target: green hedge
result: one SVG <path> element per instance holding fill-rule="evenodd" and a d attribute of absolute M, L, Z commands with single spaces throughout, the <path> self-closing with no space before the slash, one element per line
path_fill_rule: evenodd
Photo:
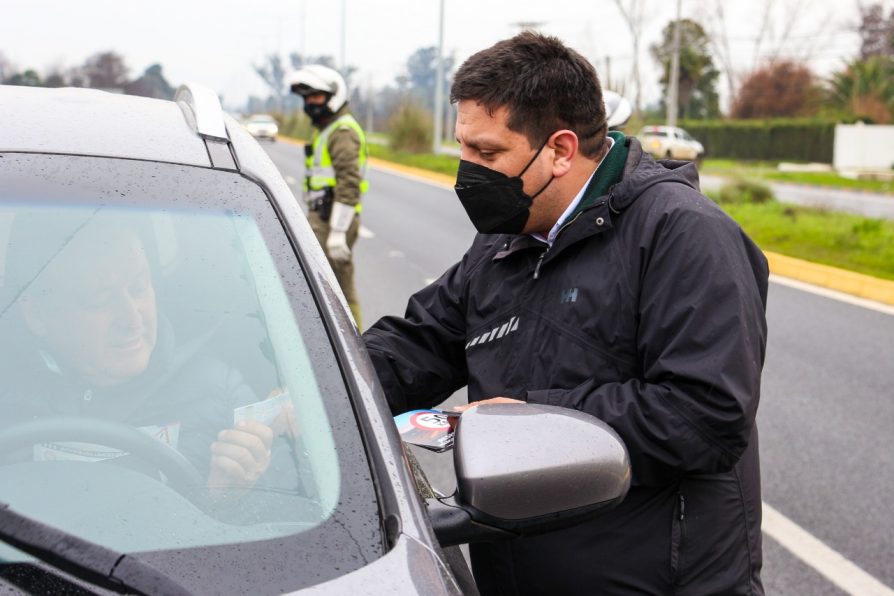
<path fill-rule="evenodd" d="M 704 121 L 693 120 L 680 122 L 681 126 L 705 146 L 705 157 L 776 161 L 795 161 L 832 163 L 835 121 L 784 119 L 770 120 L 726 120 Z"/>

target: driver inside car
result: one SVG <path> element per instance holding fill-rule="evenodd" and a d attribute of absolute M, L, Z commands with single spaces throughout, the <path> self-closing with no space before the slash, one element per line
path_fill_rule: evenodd
<path fill-rule="evenodd" d="M 18 329 L 3 328 L 0 398 L 4 427 L 42 418 L 65 416 L 93 417 L 134 426 L 182 453 L 205 477 L 212 495 L 225 495 L 227 489 L 252 487 L 270 466 L 274 428 L 255 420 L 234 421 L 234 408 L 259 401 L 238 371 L 215 359 L 200 355 L 202 340 L 179 344 L 169 321 L 158 310 L 150 260 L 136 227 L 121 221 L 121 217 L 101 214 L 57 215 L 27 213 L 14 219 L 7 255 L 5 286 L 15 289 L 13 300 L 3 300 L 1 318 L 18 322 Z M 59 442 L 34 445 L 34 460 L 77 459 L 83 461 L 113 460 L 128 455 L 121 450 L 88 443 Z M 35 240 L 35 232 L 52 240 Z"/>

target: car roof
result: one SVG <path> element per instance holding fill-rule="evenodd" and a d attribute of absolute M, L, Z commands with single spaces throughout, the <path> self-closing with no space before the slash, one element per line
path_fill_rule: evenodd
<path fill-rule="evenodd" d="M 204 141 L 190 124 L 185 113 L 186 108 L 178 102 L 125 95 L 91 89 L 73 88 L 50 89 L 0 85 L 0 103 L 3 107 L 3 124 L 0 128 L 0 151 L 74 154 L 148 160 L 210 167 L 211 163 Z"/>

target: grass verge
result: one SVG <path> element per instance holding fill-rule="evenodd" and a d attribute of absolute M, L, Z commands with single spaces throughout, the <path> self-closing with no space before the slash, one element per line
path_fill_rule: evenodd
<path fill-rule="evenodd" d="M 445 174 L 455 177 L 459 162 L 459 157 L 447 155 L 437 155 L 426 153 L 418 154 L 393 150 L 386 146 L 368 144 L 370 156 L 389 161 Z"/>
<path fill-rule="evenodd" d="M 884 279 L 894 280 L 894 222 L 886 220 L 867 218 L 855 215 L 781 204 L 772 200 L 761 204 L 744 200 L 739 202 L 719 202 L 720 206 L 735 220 L 762 249 L 801 259 L 844 269 Z M 708 193 L 710 197 L 718 201 L 719 193 Z"/>
<path fill-rule="evenodd" d="M 699 170 L 706 174 L 734 178 L 759 179 L 788 183 L 812 185 L 852 190 L 860 190 L 894 195 L 894 181 L 872 180 L 854 180 L 842 177 L 833 172 L 781 172 L 777 170 L 778 162 L 750 162 L 719 159 L 705 159 Z"/>

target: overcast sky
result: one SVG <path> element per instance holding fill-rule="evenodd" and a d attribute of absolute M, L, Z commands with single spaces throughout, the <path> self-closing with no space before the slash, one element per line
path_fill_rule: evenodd
<path fill-rule="evenodd" d="M 285 58 L 292 50 L 312 55 L 329 54 L 341 60 L 342 5 L 347 5 L 345 56 L 347 63 L 360 69 L 356 80 L 365 86 L 393 84 L 394 77 L 404 71 L 406 60 L 419 47 L 438 45 L 438 0 L 152 0 L 0 0 L 0 52 L 18 68 L 36 68 L 42 75 L 51 68 L 76 66 L 98 51 L 113 50 L 123 54 L 134 78 L 152 63 L 160 63 L 169 82 L 199 81 L 216 89 L 230 106 L 240 106 L 248 95 L 266 95 L 270 93 L 251 67 L 273 52 Z M 629 33 L 614 0 L 555 0 L 551 2 L 522 0 L 445 0 L 444 49 L 460 62 L 471 54 L 519 31 L 519 22 L 538 23 L 539 30 L 557 36 L 589 58 L 605 80 L 607 56 L 611 62 L 611 78 L 618 86 L 628 79 L 634 51 Z M 764 0 L 721 0 L 725 8 L 726 32 L 735 67 L 744 72 L 770 51 L 808 60 L 818 74 L 827 74 L 855 55 L 859 44 L 854 28 L 858 21 L 858 0 L 772 0 L 773 16 L 766 28 L 761 26 Z M 658 74 L 647 47 L 659 40 L 661 30 L 674 16 L 676 3 L 672 0 L 645 0 L 647 9 L 640 57 L 645 101 L 652 102 L 659 98 Z M 700 21 L 708 30 L 718 30 L 715 8 L 718 0 L 682 0 L 682 15 Z M 755 53 L 755 42 L 762 33 L 760 49 Z M 894 0 L 884 0 L 887 14 Z"/>

